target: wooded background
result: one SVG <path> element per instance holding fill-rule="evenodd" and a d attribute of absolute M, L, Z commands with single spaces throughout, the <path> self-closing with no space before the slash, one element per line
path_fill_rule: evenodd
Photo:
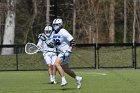
<path fill-rule="evenodd" d="M 39 33 L 43 32 L 44 28 L 47 24 L 51 25 L 54 18 L 62 18 L 64 23 L 64 27 L 75 37 L 76 43 L 80 44 L 95 43 L 127 43 L 135 41 L 139 43 L 140 41 L 140 0 L 0 0 L 0 44 L 24 44 L 28 42 L 32 42 L 36 43 L 37 42 L 37 38 Z"/>

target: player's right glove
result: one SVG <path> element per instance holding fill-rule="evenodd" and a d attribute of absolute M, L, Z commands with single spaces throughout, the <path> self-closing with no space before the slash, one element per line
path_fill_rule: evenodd
<path fill-rule="evenodd" d="M 54 48 L 55 46 L 55 44 L 53 40 L 52 39 L 48 39 L 46 42 L 47 46 L 51 48 Z"/>

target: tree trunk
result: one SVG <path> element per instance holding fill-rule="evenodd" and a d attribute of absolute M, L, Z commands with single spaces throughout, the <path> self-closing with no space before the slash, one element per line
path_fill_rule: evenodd
<path fill-rule="evenodd" d="M 114 19 L 115 15 L 114 10 L 115 12 L 115 0 L 111 0 L 110 5 L 109 18 L 109 25 L 110 23 L 109 30 L 109 35 L 110 43 L 114 43 L 115 41 L 115 26 Z"/>
<path fill-rule="evenodd" d="M 97 8 L 95 13 L 97 14 L 95 14 L 96 24 L 96 47 L 98 47 L 99 39 L 99 5 L 98 3 Z"/>
<path fill-rule="evenodd" d="M 134 2 L 134 6 L 133 13 L 134 11 L 133 24 L 133 47 L 135 44 L 135 38 L 136 30 L 135 32 L 136 22 L 136 0 L 132 1 Z"/>
<path fill-rule="evenodd" d="M 76 25 L 76 11 L 75 4 L 75 0 L 73 0 L 73 35 L 75 39 L 76 35 L 76 31 L 75 29 Z"/>
<path fill-rule="evenodd" d="M 138 33 L 137 36 L 138 34 L 138 43 L 140 43 L 140 14 L 139 16 L 140 12 L 140 6 L 139 8 L 140 3 L 140 0 L 138 0 L 137 3 L 137 16 L 136 14 L 137 26 L 136 24 Z"/>
<path fill-rule="evenodd" d="M 3 38 L 4 27 L 5 21 L 5 12 L 6 8 L 5 10 L 6 6 L 6 2 L 1 2 L 0 0 L 0 44 L 2 44 Z"/>
<path fill-rule="evenodd" d="M 7 11 L 6 20 L 4 32 L 3 41 L 3 45 L 8 44 L 14 44 L 15 32 L 15 22 L 16 10 L 15 6 L 16 4 L 16 0 L 7 0 Z M 4 55 L 8 55 L 13 54 L 13 50 L 15 49 L 11 48 L 3 48 L 2 51 L 2 53 L 0 54 Z"/>
<path fill-rule="evenodd" d="M 35 19 L 37 16 L 38 11 L 37 6 L 37 0 L 32 0 L 33 6 L 33 14 L 31 18 L 27 28 L 26 31 L 27 31 L 25 35 L 25 38 L 24 43 L 28 42 L 27 41 L 28 35 L 29 35 L 29 31 L 31 31 L 32 30 Z M 33 42 L 35 42 L 34 36 L 33 33 L 35 32 L 32 31 Z"/>
<path fill-rule="evenodd" d="M 46 24 L 49 25 L 50 25 L 50 0 L 46 0 Z"/>
<path fill-rule="evenodd" d="M 123 43 L 126 43 L 127 42 L 126 38 L 127 40 L 126 36 L 127 38 L 127 0 L 124 0 L 124 32 Z"/>

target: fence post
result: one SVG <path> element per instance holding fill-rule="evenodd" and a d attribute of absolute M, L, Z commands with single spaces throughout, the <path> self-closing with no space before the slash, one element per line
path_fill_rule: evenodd
<path fill-rule="evenodd" d="M 16 70 L 18 71 L 19 70 L 18 67 L 18 48 L 19 48 L 16 44 L 15 48 L 16 52 Z"/>
<path fill-rule="evenodd" d="M 95 53 L 96 57 L 95 55 L 96 59 L 95 57 L 96 60 L 95 63 L 96 61 L 96 67 L 95 65 L 96 69 L 99 69 L 99 46 L 96 45 L 95 48 L 96 46 L 95 50 L 96 48 Z"/>
<path fill-rule="evenodd" d="M 136 69 L 137 68 L 136 57 L 136 43 L 132 45 L 132 63 L 134 68 Z"/>
<path fill-rule="evenodd" d="M 134 67 L 136 70 L 137 66 L 137 62 L 136 55 L 137 57 L 136 50 L 136 44 L 135 42 L 134 51 L 134 58 L 135 56 L 134 60 L 135 59 Z"/>
<path fill-rule="evenodd" d="M 96 57 L 97 57 L 96 53 L 97 55 L 96 50 L 96 44 L 94 47 L 94 53 L 95 61 L 94 59 L 95 63 L 94 65 L 96 70 L 97 67 L 96 65 L 97 65 Z"/>

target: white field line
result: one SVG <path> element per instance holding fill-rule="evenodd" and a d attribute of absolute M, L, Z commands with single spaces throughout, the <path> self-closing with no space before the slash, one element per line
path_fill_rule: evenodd
<path fill-rule="evenodd" d="M 95 74 L 104 75 L 108 75 L 105 73 L 99 73 L 95 72 Z"/>
<path fill-rule="evenodd" d="M 87 73 L 85 74 L 92 75 L 108 75 L 106 73 L 102 73 L 96 72 L 90 72 L 92 73 Z"/>

